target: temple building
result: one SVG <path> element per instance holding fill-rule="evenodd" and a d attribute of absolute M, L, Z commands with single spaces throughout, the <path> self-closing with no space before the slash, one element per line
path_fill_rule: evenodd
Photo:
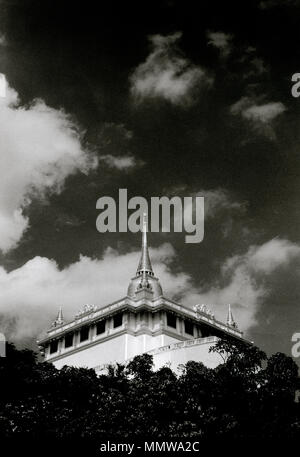
<path fill-rule="evenodd" d="M 45 339 L 41 339 L 38 343 L 45 360 L 51 362 L 58 368 L 66 365 L 93 368 L 98 372 L 104 371 L 108 364 L 119 363 L 125 363 L 137 355 L 144 353 L 152 353 L 155 369 L 167 365 L 177 371 L 178 366 L 190 360 L 201 361 L 207 366 L 213 368 L 221 362 L 220 355 L 209 352 L 209 348 L 216 343 L 219 337 L 226 336 L 236 339 L 243 339 L 242 332 L 238 329 L 229 306 L 226 324 L 218 321 L 206 305 L 195 305 L 193 309 L 165 297 L 159 280 L 154 274 L 149 255 L 147 240 L 147 222 L 144 216 L 142 239 L 142 246 L 139 264 L 135 276 L 130 280 L 126 296 L 117 301 L 107 305 L 85 305 L 71 322 L 65 322 L 61 308 Z"/>

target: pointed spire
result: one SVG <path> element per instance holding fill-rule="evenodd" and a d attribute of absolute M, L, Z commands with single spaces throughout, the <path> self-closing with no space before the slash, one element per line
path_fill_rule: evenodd
<path fill-rule="evenodd" d="M 64 324 L 64 320 L 63 316 L 62 307 L 60 307 L 59 310 L 58 314 L 52 325 L 52 327 L 56 327 L 57 326 L 62 325 Z"/>
<path fill-rule="evenodd" d="M 236 324 L 234 320 L 233 315 L 231 311 L 231 306 L 232 305 L 228 304 L 228 308 L 227 321 L 227 325 L 232 327 L 236 327 Z"/>
<path fill-rule="evenodd" d="M 155 274 L 153 272 L 148 250 L 147 239 L 147 217 L 146 213 L 143 214 L 142 245 L 142 250 L 140 260 L 137 271 L 137 275 L 138 275 L 144 272 L 149 274 L 151 275 Z"/>
<path fill-rule="evenodd" d="M 60 307 L 59 310 L 57 318 L 57 323 L 59 324 L 63 324 L 64 320 L 62 311 L 62 307 Z"/>
<path fill-rule="evenodd" d="M 143 293 L 147 295 L 146 298 L 151 299 L 155 299 L 163 296 L 163 292 L 159 280 L 155 277 L 153 272 L 148 250 L 147 239 L 147 215 L 145 212 L 143 215 L 142 238 L 142 246 L 140 259 L 135 278 L 132 278 L 129 284 L 127 292 L 128 297 L 135 299 L 140 299 Z"/>

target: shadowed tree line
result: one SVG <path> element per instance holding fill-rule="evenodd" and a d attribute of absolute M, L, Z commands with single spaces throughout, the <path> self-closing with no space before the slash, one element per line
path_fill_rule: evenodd
<path fill-rule="evenodd" d="M 7 358 L 0 358 L 0 439 L 17 437 L 57 439 L 83 438 L 97 440 L 110 439 L 138 439 L 146 436 L 158 439 L 202 439 L 237 439 L 296 438 L 300 433 L 300 403 L 295 402 L 295 391 L 300 388 L 297 364 L 291 358 L 279 352 L 268 358 L 257 347 L 238 342 L 234 343 L 221 339 L 213 349 L 222 356 L 224 363 L 212 370 L 200 363 L 191 361 L 182 367 L 181 375 L 176 376 L 168 366 L 154 372 L 152 356 L 146 354 L 135 357 L 126 367 L 122 365 L 110 366 L 107 373 L 98 377 L 92 369 L 65 367 L 59 370 L 47 362 L 39 363 L 35 353 L 28 350 L 19 351 L 10 343 L 7 348 Z"/>

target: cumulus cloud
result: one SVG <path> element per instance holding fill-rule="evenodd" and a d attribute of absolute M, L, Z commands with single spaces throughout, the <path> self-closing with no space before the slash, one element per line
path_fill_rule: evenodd
<path fill-rule="evenodd" d="M 76 312 L 85 304 L 94 304 L 102 307 L 126 295 L 130 278 L 134 275 L 139 256 L 139 251 L 122 254 L 108 247 L 101 259 L 93 259 L 83 256 L 76 262 L 60 270 L 54 260 L 46 258 L 36 257 L 19 268 L 9 272 L 0 266 L 0 315 L 1 331 L 5 333 L 6 337 L 17 342 L 29 337 L 38 337 L 45 331 L 56 316 L 58 308 L 62 305 L 66 320 L 71 320 Z M 249 247 L 246 253 L 233 256 L 225 260 L 213 283 L 201 286 L 195 285 L 191 276 L 183 271 L 172 271 L 172 265 L 177 256 L 171 244 L 166 243 L 150 251 L 155 273 L 159 277 L 166 297 L 178 299 L 187 306 L 204 303 L 211 307 L 217 319 L 225 322 L 228 303 L 232 304 L 236 320 L 243 331 L 247 331 L 256 321 L 256 314 L 271 292 L 266 284 L 266 280 L 276 272 L 289 267 L 294 259 L 300 260 L 300 246 L 284 239 L 276 238 L 261 245 Z"/>
<path fill-rule="evenodd" d="M 247 255 L 249 265 L 253 270 L 264 273 L 271 273 L 278 268 L 288 264 L 292 260 L 300 256 L 300 246 L 292 243 L 288 240 L 277 238 L 275 238 L 258 247 L 251 247 Z"/>
<path fill-rule="evenodd" d="M 272 126 L 272 122 L 281 114 L 287 109 L 282 102 L 270 102 L 266 103 L 258 104 L 249 97 L 242 97 L 241 99 L 231 106 L 230 110 L 231 114 L 236 115 L 240 115 L 251 124 L 253 128 L 260 133 L 272 139 L 276 138 L 274 130 Z"/>
<path fill-rule="evenodd" d="M 280 114 L 285 111 L 286 108 L 284 106 L 281 102 L 271 102 L 269 103 L 258 106 L 259 105 L 253 105 L 245 109 L 241 114 L 247 119 L 264 123 L 268 123 L 278 116 Z"/>
<path fill-rule="evenodd" d="M 193 228 L 192 223 L 187 225 L 187 221 L 189 221 L 191 212 L 193 215 L 193 219 L 195 219 L 195 210 L 196 212 L 195 201 L 195 197 L 204 197 L 204 222 L 217 217 L 222 216 L 223 220 L 220 224 L 220 227 L 224 236 L 227 236 L 230 231 L 235 215 L 240 215 L 246 211 L 246 203 L 236 200 L 228 190 L 222 188 L 202 190 L 193 193 L 187 192 L 186 187 L 179 187 L 171 190 L 165 190 L 165 194 L 170 194 L 178 196 L 188 196 L 193 197 L 193 201 L 184 205 L 184 211 L 183 215 L 185 218 L 186 223 L 185 228 L 192 230 Z M 174 215 L 174 225 L 177 225 L 180 215 L 176 213 Z"/>
<path fill-rule="evenodd" d="M 41 100 L 34 100 L 30 106 L 25 107 L 20 105 L 17 93 L 11 88 L 7 86 L 6 97 L 0 99 L 0 243 L 0 249 L 5 252 L 16 246 L 29 224 L 29 220 L 24 214 L 24 208 L 29 205 L 33 196 L 37 197 L 42 196 L 47 192 L 60 192 L 67 176 L 78 171 L 86 173 L 89 169 L 96 166 L 96 159 L 81 146 L 81 132 L 68 115 L 62 110 L 57 110 L 49 107 Z"/>
<path fill-rule="evenodd" d="M 160 97 L 176 105 L 190 105 L 194 100 L 192 96 L 194 89 L 203 86 L 208 86 L 212 84 L 212 79 L 208 76 L 206 71 L 198 66 L 193 65 L 187 58 L 183 57 L 177 48 L 177 43 L 182 35 L 181 31 L 168 36 L 156 35 L 149 37 L 151 44 L 151 52 L 144 63 L 140 64 L 134 71 L 130 78 L 131 86 L 131 92 L 134 97 L 138 101 L 148 98 L 153 98 Z"/>
<path fill-rule="evenodd" d="M 213 46 L 219 50 L 222 57 L 225 58 L 230 54 L 232 46 L 231 44 L 233 37 L 232 35 L 224 33 L 225 32 L 214 32 L 209 31 L 207 34 L 208 40 L 209 38 L 208 44 Z"/>
<path fill-rule="evenodd" d="M 245 204 L 241 202 L 234 199 L 230 192 L 225 189 L 219 188 L 217 189 L 200 191 L 196 194 L 205 196 L 205 216 L 211 218 L 215 216 L 220 210 L 234 211 L 235 210 L 240 211 L 244 211 Z"/>
<path fill-rule="evenodd" d="M 244 210 L 246 204 L 237 200 L 228 190 L 224 188 L 206 189 L 202 189 L 192 193 L 188 190 L 186 186 L 177 186 L 170 188 L 165 188 L 163 192 L 167 195 L 176 196 L 190 196 L 194 197 L 201 196 L 205 198 L 205 216 L 213 218 L 220 210 Z"/>
<path fill-rule="evenodd" d="M 68 321 L 73 318 L 75 313 L 85 304 L 95 304 L 101 307 L 125 296 L 130 278 L 135 274 L 140 252 L 136 251 L 122 255 L 109 247 L 105 252 L 102 259 L 93 259 L 83 256 L 76 262 L 60 270 L 55 261 L 47 258 L 36 257 L 26 263 L 21 267 L 9 272 L 0 266 L 0 315 L 1 331 L 10 339 L 17 341 L 30 337 L 37 337 L 42 331 L 47 329 L 56 316 L 58 308 L 62 305 L 65 317 Z M 175 275 L 171 273 L 170 265 L 176 254 L 171 245 L 165 244 L 156 249 L 151 250 L 151 255 L 155 271 L 166 290 L 173 290 L 176 294 L 186 288 L 189 280 L 188 276 L 182 272 Z"/>
<path fill-rule="evenodd" d="M 263 302 L 271 295 L 272 291 L 269 286 L 270 279 L 275 272 L 290 267 L 293 260 L 300 260 L 300 246 L 285 239 L 276 238 L 261 245 L 251 246 L 245 254 L 237 255 L 230 257 L 223 263 L 219 276 L 215 282 L 207 287 L 201 290 L 194 288 L 189 289 L 185 295 L 185 299 L 188 304 L 199 303 L 204 303 L 209 304 L 215 313 L 217 318 L 223 321 L 227 310 L 227 304 L 231 302 L 233 310 L 235 310 L 235 317 L 241 329 L 245 331 L 257 323 L 256 319 L 257 311 L 263 306 Z"/>

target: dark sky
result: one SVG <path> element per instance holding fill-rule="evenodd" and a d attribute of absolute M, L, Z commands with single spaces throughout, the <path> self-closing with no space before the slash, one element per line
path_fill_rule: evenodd
<path fill-rule="evenodd" d="M 81 145 L 100 162 L 84 173 L 80 170 L 67 174 L 59 190 L 46 187 L 42 193 L 29 191 L 30 184 L 26 183 L 24 194 L 30 195 L 30 202 L 18 202 L 29 222 L 18 242 L 1 253 L 0 262 L 8 275 L 38 256 L 55 260 L 61 272 L 78 260 L 80 255 L 101 259 L 109 246 L 123 256 L 137 249 L 140 238 L 132 234 L 100 234 L 96 229 L 96 200 L 103 195 L 117 196 L 119 188 L 127 188 L 129 196 L 206 195 L 211 209 L 205 220 L 205 238 L 201 244 L 186 244 L 181 234 L 150 234 L 151 245 L 156 248 L 170 242 L 176 255 L 169 267 L 172 274 L 183 273 L 188 275 L 195 292 L 219 299 L 230 299 L 236 307 L 235 316 L 239 322 L 239 297 L 251 311 L 250 324 L 245 326 L 246 334 L 265 350 L 290 352 L 292 333 L 300 332 L 299 289 L 300 240 L 299 235 L 299 184 L 300 173 L 299 142 L 300 100 L 291 95 L 291 76 L 300 70 L 300 48 L 299 44 L 300 6 L 297 1 L 158 1 L 95 1 L 37 0 L 9 1 L 1 0 L 0 5 L 0 31 L 3 37 L 0 53 L 0 70 L 20 98 L 20 105 L 29 111 L 34 99 L 41 99 L 48 107 L 66 112 L 81 131 Z M 119 165 L 122 157 L 129 158 L 130 167 Z M 247 283 L 243 294 L 243 280 Z M 163 73 L 168 80 L 163 84 Z"/>

